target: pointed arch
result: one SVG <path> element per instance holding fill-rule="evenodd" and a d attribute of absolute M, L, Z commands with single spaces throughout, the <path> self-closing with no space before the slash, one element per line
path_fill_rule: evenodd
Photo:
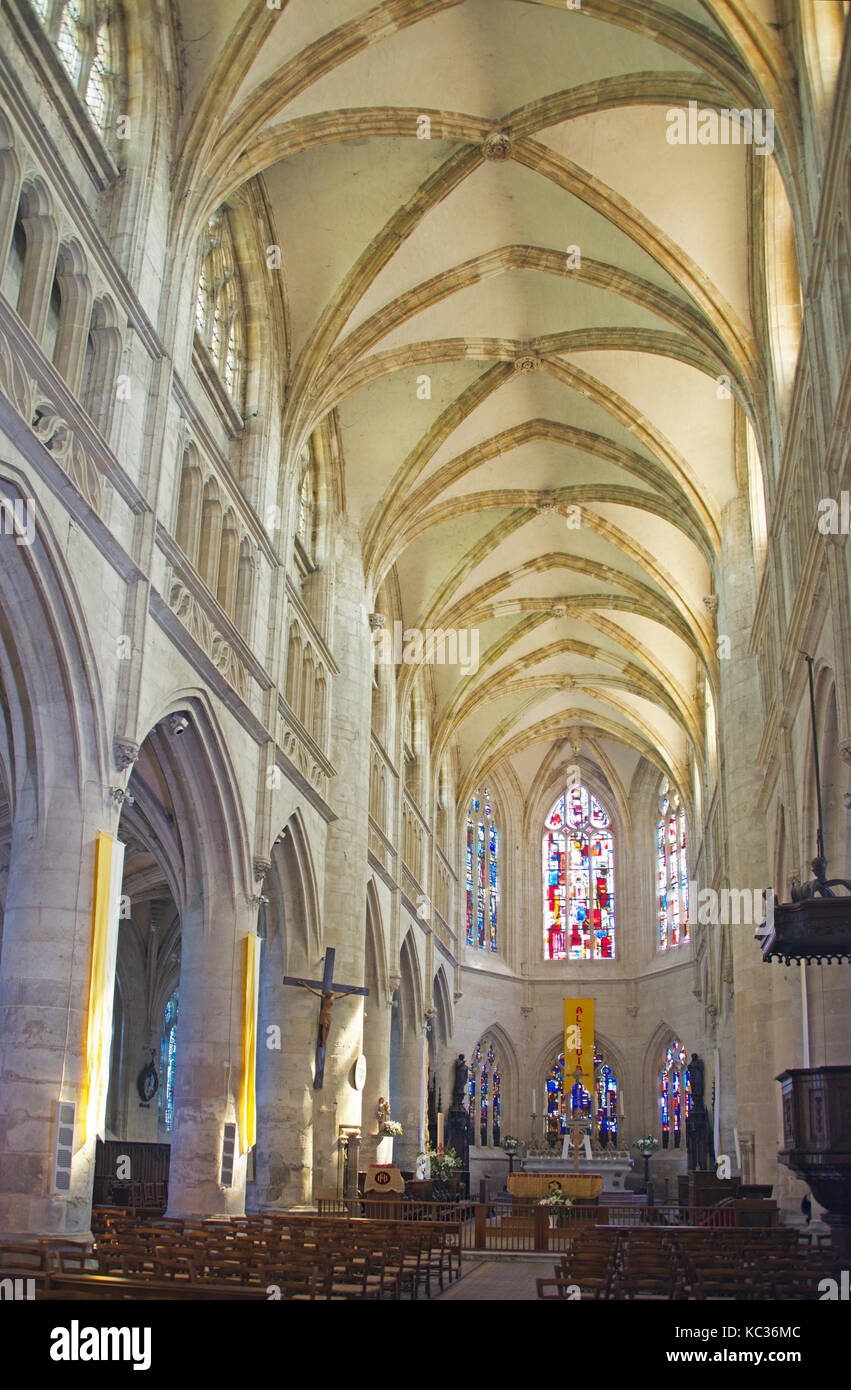
<path fill-rule="evenodd" d="M 307 830 L 300 809 L 295 809 L 273 844 L 271 858 L 277 881 L 286 943 L 286 967 L 288 971 L 301 968 L 311 968 L 323 950 L 317 878 Z"/>
<path fill-rule="evenodd" d="M 400 983 L 399 990 L 400 1008 L 403 1042 L 422 1031 L 425 1015 L 425 1006 L 420 959 L 413 930 L 409 930 L 402 944 L 400 952 Z"/>
<path fill-rule="evenodd" d="M 376 975 L 376 984 L 383 1001 L 390 997 L 389 973 L 388 969 L 381 906 L 374 876 L 370 876 L 367 886 L 366 935 L 367 951 L 371 951 Z"/>
<path fill-rule="evenodd" d="M 437 1010 L 438 1028 L 438 1041 L 441 1046 L 446 1047 L 454 1032 L 454 1011 L 451 992 L 446 976 L 445 967 L 441 964 L 434 975 L 432 992 L 435 1006 Z"/>

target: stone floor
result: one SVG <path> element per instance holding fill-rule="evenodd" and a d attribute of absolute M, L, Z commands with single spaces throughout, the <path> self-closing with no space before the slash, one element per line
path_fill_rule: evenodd
<path fill-rule="evenodd" d="M 462 1267 L 462 1277 L 438 1296 L 438 1301 L 511 1301 L 537 1299 L 536 1278 L 553 1277 L 553 1256 L 533 1258 L 501 1258 L 472 1261 L 465 1255 Z"/>

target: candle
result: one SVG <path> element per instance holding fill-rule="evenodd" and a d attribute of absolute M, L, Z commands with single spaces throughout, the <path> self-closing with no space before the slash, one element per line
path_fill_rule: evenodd
<path fill-rule="evenodd" d="M 442 1149 L 444 1146 L 444 1117 L 442 1113 L 438 1113 L 437 1118 L 437 1145 L 438 1149 Z"/>
<path fill-rule="evenodd" d="M 531 1099 L 531 1113 L 536 1115 L 536 1093 L 535 1088 L 532 1088 Z"/>

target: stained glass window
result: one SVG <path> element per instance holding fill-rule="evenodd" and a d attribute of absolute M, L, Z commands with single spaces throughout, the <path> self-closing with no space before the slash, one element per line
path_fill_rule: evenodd
<path fill-rule="evenodd" d="M 490 1039 L 484 1038 L 477 1045 L 471 1058 L 469 1080 L 469 1113 L 473 1134 L 471 1142 L 486 1146 L 499 1144 L 502 1100 L 501 1089 L 501 1078 L 498 1059 L 493 1043 Z"/>
<path fill-rule="evenodd" d="M 160 1123 L 165 1130 L 170 1132 L 173 1124 L 174 1088 L 177 1041 L 178 999 L 179 992 L 176 988 L 166 1004 L 161 1045 L 159 1101 L 160 1113 Z"/>
<path fill-rule="evenodd" d="M 313 555 L 316 509 L 316 469 L 314 447 L 311 439 L 301 452 L 299 459 L 301 470 L 297 524 L 297 535 L 302 545 L 309 555 Z"/>
<path fill-rule="evenodd" d="M 569 1097 L 565 1100 L 564 1081 L 564 1054 L 560 1052 L 545 1082 L 546 1109 L 545 1114 L 547 1139 L 558 1140 L 567 1132 L 568 1122 L 577 1113 L 589 1115 L 591 1102 L 590 1093 L 576 1081 L 571 1085 Z M 596 1132 L 600 1146 L 617 1145 L 619 1129 L 619 1096 L 617 1079 L 595 1046 L 594 1058 L 596 1107 Z"/>
<path fill-rule="evenodd" d="M 498 950 L 499 858 L 499 833 L 487 788 L 475 792 L 471 801 L 467 817 L 466 862 L 466 910 L 467 944 L 492 951 Z"/>
<path fill-rule="evenodd" d="M 543 842 L 544 941 L 545 960 L 614 959 L 615 953 L 614 885 L 614 839 L 609 816 L 593 795 L 583 786 L 570 788 L 555 804 L 547 818 Z"/>
<path fill-rule="evenodd" d="M 670 792 L 667 786 L 663 790 L 657 822 L 657 855 L 656 859 L 657 893 L 658 949 L 664 950 L 689 942 L 688 864 L 687 860 L 685 812 L 678 794 Z"/>
<path fill-rule="evenodd" d="M 98 129 L 104 134 L 110 124 L 116 85 L 115 63 L 113 57 L 112 6 L 107 0 L 58 0 L 34 0 L 36 12 L 49 37 L 55 45 L 58 56 L 71 82 Z"/>
<path fill-rule="evenodd" d="M 108 25 L 104 23 L 99 29 L 96 37 L 95 54 L 90 70 L 85 93 L 85 102 L 93 119 L 101 130 L 105 129 L 108 121 L 109 111 L 110 45 Z"/>
<path fill-rule="evenodd" d="M 209 220 L 203 238 L 195 311 L 196 329 L 205 343 L 220 379 L 234 403 L 241 409 L 244 347 L 243 300 L 230 222 L 226 208 L 222 207 Z"/>
<path fill-rule="evenodd" d="M 73 84 L 76 84 L 81 72 L 84 40 L 84 18 L 80 0 L 70 0 L 63 10 L 56 42 L 59 56 Z"/>
<path fill-rule="evenodd" d="M 667 1048 L 660 1075 L 660 1117 L 662 1132 L 662 1145 L 664 1149 L 681 1147 L 682 1136 L 685 1131 L 685 1125 L 691 1110 L 691 1089 L 685 1049 L 679 1041 L 675 1041 Z"/>

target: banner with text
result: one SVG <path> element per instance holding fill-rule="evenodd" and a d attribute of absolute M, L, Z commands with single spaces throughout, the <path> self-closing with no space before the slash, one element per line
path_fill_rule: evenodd
<path fill-rule="evenodd" d="M 582 1084 L 585 1090 L 593 1095 L 594 1079 L 594 1038 L 595 998 L 565 998 L 564 1003 L 564 1053 L 565 1057 L 564 1078 L 564 1094 L 568 1098 L 575 1079 L 574 1074 L 577 1068 L 582 1072 Z"/>

